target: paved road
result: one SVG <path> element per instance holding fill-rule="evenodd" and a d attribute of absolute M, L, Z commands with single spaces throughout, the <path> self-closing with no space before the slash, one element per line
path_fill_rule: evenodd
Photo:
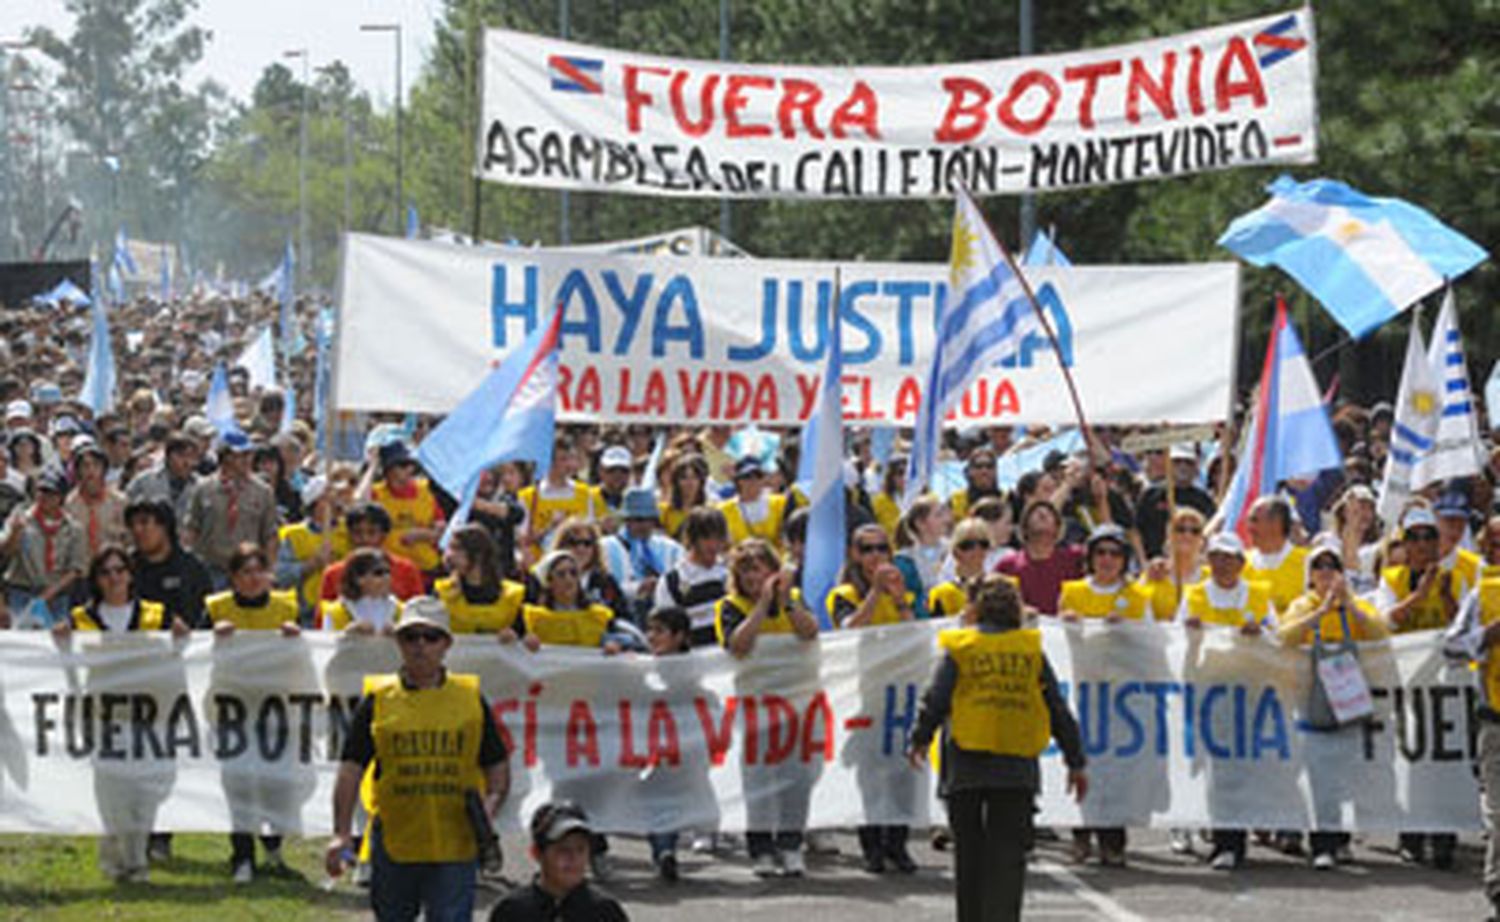
<path fill-rule="evenodd" d="M 1487 919 L 1479 884 L 1481 856 L 1477 839 L 1466 839 L 1455 871 L 1445 872 L 1402 864 L 1383 835 L 1355 845 L 1356 863 L 1332 872 L 1312 872 L 1304 863 L 1252 846 L 1250 867 L 1233 874 L 1211 871 L 1199 859 L 1171 854 L 1163 833 L 1141 833 L 1133 836 L 1128 869 L 1068 866 L 1062 846 L 1044 843 L 1030 868 L 1025 918 L 1053 922 L 1168 920 L 1228 920 L 1248 922 L 1357 922 L 1364 920 L 1432 922 Z M 811 858 L 808 878 L 798 881 L 762 881 L 754 876 L 742 851 L 726 857 L 683 855 L 683 880 L 672 887 L 655 881 L 644 842 L 620 839 L 612 844 L 617 868 L 607 887 L 624 901 L 633 920 L 672 922 L 746 920 L 753 922 L 898 922 L 953 918 L 949 857 L 914 842 L 913 853 L 922 867 L 917 875 L 872 877 L 859 870 L 855 838 L 840 834 L 841 856 Z M 530 863 L 519 840 L 505 842 L 509 875 L 529 873 Z M 483 892 L 485 907 L 499 897 L 498 888 Z"/>

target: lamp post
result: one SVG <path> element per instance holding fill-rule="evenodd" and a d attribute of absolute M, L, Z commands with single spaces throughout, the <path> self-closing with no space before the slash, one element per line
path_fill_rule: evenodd
<path fill-rule="evenodd" d="M 403 217 L 405 208 L 403 166 L 402 31 L 400 24 L 388 23 L 379 24 L 362 24 L 359 29 L 363 32 L 389 32 L 394 34 L 395 56 L 395 170 L 396 182 L 395 231 L 399 237 L 403 232 Z"/>
<path fill-rule="evenodd" d="M 300 117 L 298 169 L 298 252 L 296 261 L 299 291 L 304 289 L 311 258 L 309 243 L 306 192 L 306 181 L 308 94 L 310 56 L 306 48 L 283 52 L 284 59 L 300 58 L 302 62 L 301 110 Z"/>

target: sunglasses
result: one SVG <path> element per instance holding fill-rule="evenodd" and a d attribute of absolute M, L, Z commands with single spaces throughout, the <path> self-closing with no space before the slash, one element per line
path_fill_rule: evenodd
<path fill-rule="evenodd" d="M 862 554 L 890 554 L 892 548 L 887 544 L 859 544 L 856 549 Z"/>
<path fill-rule="evenodd" d="M 992 463 L 983 462 L 979 463 L 973 463 L 969 465 L 969 469 L 974 470 L 994 470 L 996 466 Z"/>
<path fill-rule="evenodd" d="M 1342 565 L 1339 561 L 1324 557 L 1310 564 L 1313 571 L 1324 570 L 1336 571 L 1342 569 Z"/>
<path fill-rule="evenodd" d="M 1439 540 L 1439 534 L 1434 530 L 1423 529 L 1408 532 L 1405 536 L 1406 540 L 1411 541 L 1418 541 L 1422 542 L 1435 541 Z"/>
<path fill-rule="evenodd" d="M 595 540 L 589 537 L 571 537 L 560 542 L 561 546 L 566 547 L 590 547 L 595 545 Z"/>
<path fill-rule="evenodd" d="M 1195 526 L 1177 526 L 1173 528 L 1175 534 L 1187 534 L 1200 535 L 1204 532 L 1202 528 Z"/>
<path fill-rule="evenodd" d="M 361 576 L 390 576 L 391 570 L 386 567 L 376 567 L 364 572 Z"/>
<path fill-rule="evenodd" d="M 448 636 L 439 630 L 426 629 L 424 630 L 410 630 L 399 633 L 398 637 L 402 643 L 414 644 L 418 643 L 431 644 L 438 644 Z"/>
<path fill-rule="evenodd" d="M 980 539 L 969 539 L 956 543 L 955 548 L 959 551 L 969 551 L 977 549 L 987 549 L 991 546 L 989 541 Z"/>

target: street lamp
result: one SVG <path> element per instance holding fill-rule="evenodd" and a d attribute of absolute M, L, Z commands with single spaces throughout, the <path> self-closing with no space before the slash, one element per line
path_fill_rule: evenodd
<path fill-rule="evenodd" d="M 397 236 L 402 234 L 404 206 L 403 156 L 402 79 L 402 29 L 399 23 L 380 23 L 378 24 L 363 24 L 359 26 L 361 32 L 389 32 L 394 34 L 395 58 L 395 159 L 396 193 L 395 224 Z"/>
<path fill-rule="evenodd" d="M 306 195 L 306 181 L 308 94 L 310 54 L 306 48 L 284 51 L 283 58 L 290 59 L 300 58 L 302 63 L 302 78 L 300 114 L 298 171 L 298 252 L 296 260 L 299 290 L 306 286 L 307 270 L 311 262 Z"/>

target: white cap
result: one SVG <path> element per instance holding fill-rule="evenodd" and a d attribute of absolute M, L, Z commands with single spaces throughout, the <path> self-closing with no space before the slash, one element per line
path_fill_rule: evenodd
<path fill-rule="evenodd" d="M 322 475 L 318 475 L 309 479 L 301 489 L 300 498 L 305 507 L 310 507 L 323 497 L 327 493 L 329 484 L 328 478 Z"/>
<path fill-rule="evenodd" d="M 396 625 L 396 631 L 398 635 L 405 630 L 420 626 L 435 628 L 451 636 L 450 615 L 444 604 L 436 598 L 429 596 L 421 596 L 409 600 L 404 604 Z"/>
<path fill-rule="evenodd" d="M 1244 558 L 1245 554 L 1244 544 L 1235 532 L 1226 530 L 1215 534 L 1209 541 L 1207 547 L 1207 554 L 1217 553 L 1230 554 Z"/>
<path fill-rule="evenodd" d="M 617 468 L 631 468 L 633 463 L 632 455 L 627 448 L 620 446 L 610 446 L 604 450 L 601 456 L 599 465 L 600 469 Z"/>
<path fill-rule="evenodd" d="M 1424 506 L 1414 506 L 1405 513 L 1402 519 L 1402 534 L 1409 533 L 1413 528 L 1426 527 L 1436 530 L 1438 526 L 1437 520 L 1432 511 Z"/>
<path fill-rule="evenodd" d="M 17 399 L 7 403 L 5 411 L 5 419 L 8 421 L 19 419 L 29 419 L 34 415 L 32 406 L 29 402 L 23 399 Z"/>

